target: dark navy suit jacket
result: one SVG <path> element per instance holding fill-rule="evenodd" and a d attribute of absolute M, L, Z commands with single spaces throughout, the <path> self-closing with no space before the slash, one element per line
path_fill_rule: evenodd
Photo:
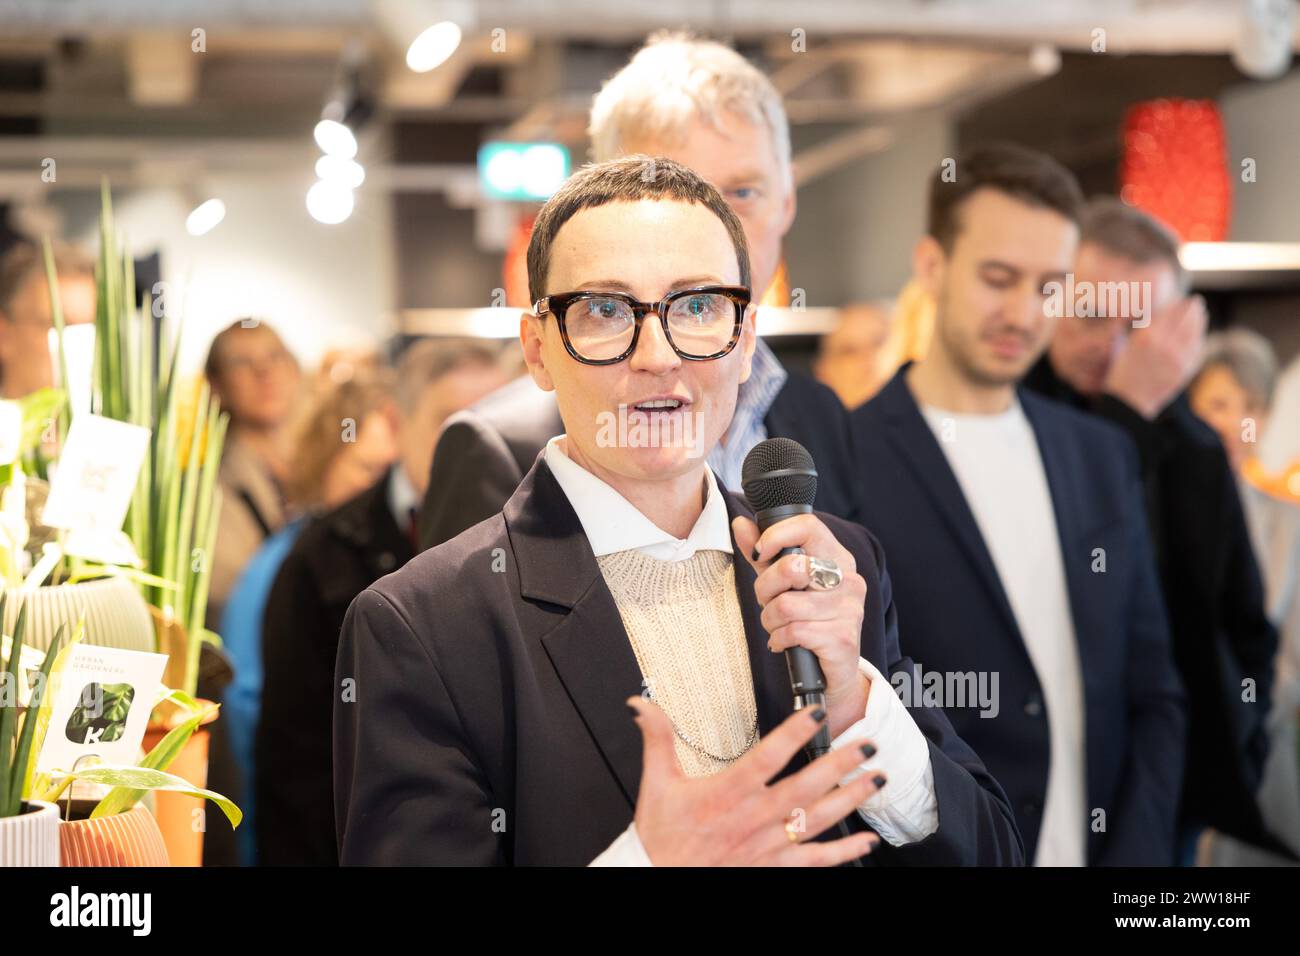
<path fill-rule="evenodd" d="M 1036 437 L 1053 499 L 1083 680 L 1088 819 L 1077 822 L 1086 832 L 1089 865 L 1171 865 L 1184 753 L 1183 691 L 1171 656 L 1166 616 L 1154 567 L 1132 442 L 1114 427 L 1021 389 L 1018 396 Z M 1031 863 L 1037 846 L 1050 760 L 1048 720 L 1041 687 L 997 571 L 954 473 L 905 381 L 906 366 L 878 395 L 850 416 L 860 519 L 884 545 L 898 611 L 901 651 L 928 672 L 998 672 L 1000 695 L 997 717 L 981 717 L 978 706 L 949 707 L 948 716 L 959 735 L 973 747 L 1010 797 Z"/>
<path fill-rule="evenodd" d="M 642 738 L 623 701 L 642 691 L 642 677 L 618 610 L 575 512 L 540 455 L 501 512 L 377 581 L 353 600 L 343 624 L 335 679 L 355 678 L 353 701 L 334 700 L 334 785 L 341 864 L 584 865 L 596 858 L 632 822 L 641 773 Z M 939 816 L 938 831 L 901 849 L 882 844 L 866 858 L 868 863 L 1018 865 L 1025 857 L 1005 795 L 937 709 L 916 709 L 912 714 L 929 744 Z M 878 543 L 858 525 L 817 512 L 851 554 L 868 585 L 860 653 L 886 675 L 911 666 L 899 654 L 893 602 Z M 745 628 L 761 735 L 765 735 L 793 711 L 785 657 L 769 651 L 754 590 L 755 572 L 743 555 L 733 555 L 737 593 Z M 724 491 L 729 517 L 753 514 L 739 497 Z M 853 830 L 866 828 L 856 811 L 847 819 Z M 806 763 L 801 754 L 792 760 L 785 774 Z"/>

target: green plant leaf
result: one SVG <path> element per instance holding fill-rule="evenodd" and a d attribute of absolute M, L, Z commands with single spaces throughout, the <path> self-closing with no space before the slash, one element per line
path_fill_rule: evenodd
<path fill-rule="evenodd" d="M 13 742 L 18 712 L 18 695 L 22 639 L 21 626 L 17 626 L 11 643 L 9 661 L 0 676 L 6 683 L 5 687 L 12 688 L 13 701 L 6 700 L 0 710 L 0 818 L 15 816 L 19 810 L 18 801 L 11 798 L 10 789 L 10 761 L 14 746 Z M 6 591 L 0 591 L 0 628 L 4 621 L 4 613 L 8 595 Z"/>
<path fill-rule="evenodd" d="M 65 774 L 72 778 L 114 787 L 109 796 L 121 788 L 139 792 L 160 790 L 178 792 L 211 800 L 221 808 L 234 828 L 242 822 L 242 811 L 228 798 L 218 793 L 197 787 L 180 777 L 153 768 L 109 765 L 99 765 Z M 118 811 L 106 810 L 107 796 L 92 812 L 91 819 L 102 818 Z"/>
<path fill-rule="evenodd" d="M 32 769 L 30 763 L 34 755 L 32 747 L 40 713 L 44 708 L 46 699 L 51 696 L 49 680 L 51 668 L 58 654 L 67 624 L 60 624 L 50 645 L 47 649 L 39 673 L 39 681 L 32 694 L 23 721 L 23 727 L 17 747 L 14 763 L 12 788 L 20 801 L 30 780 Z"/>
<path fill-rule="evenodd" d="M 85 617 L 83 611 L 66 646 L 62 648 L 54 659 L 46 683 L 48 690 L 36 715 L 36 722 L 32 745 L 32 753 L 23 790 L 24 798 L 31 799 L 33 795 L 43 795 L 53 785 L 49 774 L 36 774 L 36 766 L 52 717 L 54 704 L 68 662 L 71 658 L 73 648 L 83 639 L 85 632 Z"/>
<path fill-rule="evenodd" d="M 171 764 L 195 731 L 210 714 L 219 709 L 219 705 L 202 706 L 186 693 L 182 698 L 192 702 L 194 711 L 190 717 L 167 733 L 140 763 L 140 768 L 164 771 Z M 91 816 L 113 815 L 131 808 L 143 795 L 144 789 L 117 786 L 105 796 L 96 807 Z"/>

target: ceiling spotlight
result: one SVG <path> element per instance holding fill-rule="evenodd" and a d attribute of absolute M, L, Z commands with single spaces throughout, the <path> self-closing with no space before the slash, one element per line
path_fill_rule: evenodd
<path fill-rule="evenodd" d="M 217 226 L 223 220 L 226 213 L 225 203 L 219 198 L 213 198 L 201 203 L 192 210 L 187 217 L 185 225 L 187 232 L 192 236 L 201 236 L 207 233 Z"/>
<path fill-rule="evenodd" d="M 449 21 L 442 21 L 427 28 L 412 41 L 406 52 L 406 63 L 411 70 L 418 73 L 428 72 L 443 64 L 456 50 L 461 42 L 462 31 L 456 23 Z"/>
<path fill-rule="evenodd" d="M 357 152 L 357 141 L 351 129 L 342 123 L 332 119 L 322 119 L 316 124 L 313 134 L 316 142 L 324 153 L 347 160 L 353 159 Z"/>
<path fill-rule="evenodd" d="M 315 168 L 317 176 L 321 179 L 336 183 L 350 189 L 354 189 L 360 186 L 365 178 L 365 172 L 361 164 L 352 159 L 346 159 L 340 156 L 330 155 L 324 155 L 317 160 Z"/>
<path fill-rule="evenodd" d="M 476 0 L 370 0 L 370 6 L 378 27 L 396 50 L 404 50 L 407 67 L 417 73 L 428 72 L 445 63 L 458 50 L 465 32 L 473 34 L 479 27 L 480 12 Z"/>
<path fill-rule="evenodd" d="M 354 197 L 351 189 L 333 182 L 322 180 L 315 183 L 309 190 L 306 197 L 306 203 L 309 213 L 315 220 L 324 224 L 337 224 L 346 220 L 352 213 L 354 206 Z"/>

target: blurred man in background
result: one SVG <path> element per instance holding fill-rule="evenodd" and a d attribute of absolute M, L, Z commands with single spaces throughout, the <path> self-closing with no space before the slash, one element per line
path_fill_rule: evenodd
<path fill-rule="evenodd" d="M 742 222 L 752 263 L 753 297 L 759 301 L 780 270 L 782 241 L 795 216 L 795 194 L 788 123 L 779 92 L 761 72 L 728 46 L 670 34 L 653 37 L 602 89 L 593 103 L 589 130 L 596 162 L 631 153 L 668 157 L 691 168 L 717 187 Z M 422 516 L 420 541 L 425 548 L 440 544 L 499 511 L 549 439 L 565 430 L 553 395 L 543 392 L 525 376 L 449 423 L 442 437 Z M 811 452 L 819 471 L 816 507 L 843 517 L 851 516 L 852 494 L 848 484 L 847 427 L 843 407 L 832 392 L 806 375 L 786 370 L 761 338 L 755 351 L 752 376 L 742 384 L 732 424 L 708 460 L 727 488 L 739 489 L 743 457 L 759 440 L 780 436 L 794 438 Z"/>
<path fill-rule="evenodd" d="M 1234 479 L 1219 438 L 1191 410 L 1184 389 L 1199 366 L 1206 322 L 1204 302 L 1188 293 L 1188 279 L 1178 257 L 1178 238 L 1146 213 L 1113 199 L 1100 199 L 1086 209 L 1073 278 L 1075 289 L 1095 291 L 1096 316 L 1066 308 L 1047 353 L 1026 380 L 1031 388 L 1119 426 L 1133 439 L 1139 452 L 1148 521 L 1160 570 L 1176 661 L 1188 694 L 1188 757 L 1183 794 L 1180 862 L 1193 863 L 1197 836 L 1207 825 L 1269 847 L 1276 845 L 1259 816 L 1255 795 L 1267 755 L 1266 719 L 1270 708 L 1277 635 L 1266 615 L 1262 587 Z"/>
<path fill-rule="evenodd" d="M 929 695 L 936 674 L 948 717 L 1008 793 L 1029 858 L 1037 865 L 1166 865 L 1172 861 L 1184 743 L 1182 699 L 1144 518 L 1135 451 L 1118 430 L 1016 387 L 1049 342 L 1055 321 L 1046 306 L 1046 286 L 1064 279 L 1075 257 L 1082 197 L 1072 176 L 1050 157 L 1018 147 L 993 144 L 958 158 L 954 182 L 935 172 L 930 189 L 928 234 L 915 246 L 914 275 L 929 288 L 936 306 L 934 335 L 924 360 L 904 367 L 879 395 L 851 415 L 861 517 L 886 548 L 900 622 L 900 644 L 929 674 L 904 675 L 903 692 Z"/>
<path fill-rule="evenodd" d="M 0 259 L 0 398 L 17 399 L 55 383 L 50 354 L 49 334 L 53 326 L 50 292 L 41 249 L 33 243 L 19 242 Z M 95 318 L 96 294 L 93 260 L 71 247 L 55 245 L 54 264 L 58 280 L 60 304 L 65 325 L 92 323 Z"/>
<path fill-rule="evenodd" d="M 332 782 L 332 707 L 340 691 L 333 678 L 340 628 L 351 600 L 375 580 L 399 568 L 416 553 L 416 514 L 431 468 L 437 436 L 444 419 L 506 382 L 496 345 L 475 340 L 427 340 L 412 345 L 399 362 L 394 405 L 387 408 L 396 437 L 397 462 L 366 490 L 308 524 L 287 556 L 272 587 L 264 618 L 262 705 L 256 736 L 255 761 L 258 863 L 273 865 L 337 865 Z"/>

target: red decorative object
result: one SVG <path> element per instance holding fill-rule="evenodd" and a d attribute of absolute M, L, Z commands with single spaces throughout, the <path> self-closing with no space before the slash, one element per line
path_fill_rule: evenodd
<path fill-rule="evenodd" d="M 1221 114 L 1215 102 L 1206 100 L 1160 99 L 1131 106 L 1123 123 L 1123 154 L 1120 173 L 1120 199 L 1151 214 L 1170 226 L 1185 241 L 1224 241 L 1227 237 L 1231 208 L 1231 185 L 1226 160 L 1226 144 Z"/>

